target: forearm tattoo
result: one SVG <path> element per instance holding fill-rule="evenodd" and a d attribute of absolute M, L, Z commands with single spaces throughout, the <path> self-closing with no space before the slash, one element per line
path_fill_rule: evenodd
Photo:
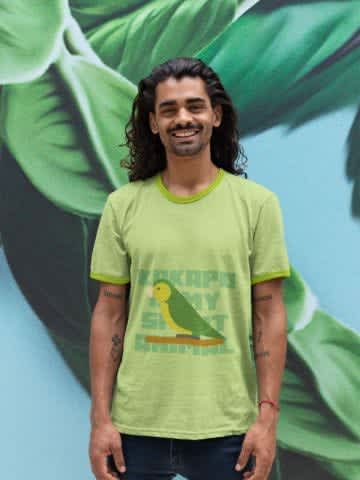
<path fill-rule="evenodd" d="M 262 340 L 263 336 L 263 320 L 255 308 L 254 310 L 254 330 L 255 338 L 254 349 L 254 353 L 255 359 L 260 358 L 269 357 L 270 355 L 270 350 L 260 349 L 264 347 Z M 267 296 L 271 298 L 271 295 Z M 266 297 L 260 297 L 264 299 Z"/>
<path fill-rule="evenodd" d="M 255 309 L 254 314 L 255 324 L 254 328 L 255 338 L 255 342 L 256 344 L 260 343 L 260 341 L 262 337 L 262 320 L 261 318 L 257 313 Z"/>
<path fill-rule="evenodd" d="M 263 357 L 267 357 L 270 356 L 270 351 L 268 350 L 263 350 L 265 351 L 261 351 L 255 352 L 255 358 Z"/>
<path fill-rule="evenodd" d="M 122 348 L 122 340 L 120 336 L 116 334 L 112 336 L 112 344 L 111 355 L 113 360 L 116 361 L 118 360 L 121 354 Z"/>
<path fill-rule="evenodd" d="M 123 295 L 120 293 L 116 293 L 108 290 L 104 290 L 103 292 L 105 296 L 114 298 L 119 299 L 123 298 Z"/>
<path fill-rule="evenodd" d="M 272 299 L 272 295 L 270 293 L 269 295 L 261 296 L 263 297 L 258 297 L 253 299 L 253 302 L 258 302 L 271 300 Z"/>

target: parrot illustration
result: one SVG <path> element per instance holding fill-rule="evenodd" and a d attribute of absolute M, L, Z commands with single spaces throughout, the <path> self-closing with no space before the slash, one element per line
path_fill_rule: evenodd
<path fill-rule="evenodd" d="M 207 323 L 181 293 L 166 279 L 158 279 L 151 288 L 151 294 L 159 303 L 162 316 L 164 320 L 170 328 L 176 332 L 176 336 L 199 338 L 202 336 L 219 339 L 225 339 L 225 337 Z"/>

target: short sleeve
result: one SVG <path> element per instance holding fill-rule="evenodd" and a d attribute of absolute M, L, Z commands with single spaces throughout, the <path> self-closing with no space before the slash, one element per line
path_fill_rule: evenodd
<path fill-rule="evenodd" d="M 251 284 L 253 285 L 270 279 L 290 276 L 290 269 L 286 245 L 284 235 L 284 229 L 281 209 L 276 195 L 271 193 L 267 198 L 262 206 L 261 206 L 253 236 L 253 244 L 250 258 L 251 278 Z"/>
<path fill-rule="evenodd" d="M 119 231 L 119 223 L 116 218 L 114 210 L 109 196 L 105 204 L 98 228 L 92 253 L 91 261 L 90 274 L 91 278 L 105 282 L 117 284 L 124 284 L 130 282 L 130 261 L 124 245 L 122 237 Z"/>

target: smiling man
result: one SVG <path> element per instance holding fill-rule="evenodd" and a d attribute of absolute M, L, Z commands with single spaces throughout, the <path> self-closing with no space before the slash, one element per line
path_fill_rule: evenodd
<path fill-rule="evenodd" d="M 170 480 L 178 473 L 190 480 L 267 479 L 275 456 L 279 396 L 286 351 L 286 315 L 282 297 L 282 279 L 290 275 L 280 207 L 276 195 L 266 188 L 246 178 L 234 107 L 215 72 L 198 59 L 178 58 L 156 67 L 149 76 L 141 81 L 126 132 L 130 156 L 122 165 L 129 169 L 129 183 L 109 194 L 99 225 L 91 261 L 91 277 L 100 281 L 99 297 L 93 313 L 90 344 L 91 387 L 92 393 L 90 456 L 93 472 L 98 480 L 108 480 L 117 477 L 127 480 Z"/>

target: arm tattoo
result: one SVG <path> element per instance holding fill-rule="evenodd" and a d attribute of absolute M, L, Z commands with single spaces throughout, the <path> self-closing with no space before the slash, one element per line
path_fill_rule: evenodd
<path fill-rule="evenodd" d="M 114 361 L 116 361 L 118 360 L 121 353 L 122 345 L 122 341 L 120 336 L 116 334 L 112 336 L 112 344 L 111 355 Z"/>
<path fill-rule="evenodd" d="M 254 329 L 256 334 L 255 337 L 255 342 L 258 343 L 260 342 L 262 335 L 262 320 L 261 318 L 255 310 L 254 313 L 254 317 L 256 321 L 257 327 L 258 328 Z"/>
<path fill-rule="evenodd" d="M 255 358 L 263 357 L 267 357 L 270 356 L 270 351 L 268 350 L 264 350 L 266 351 L 255 352 Z"/>
<path fill-rule="evenodd" d="M 108 290 L 104 290 L 104 294 L 105 296 L 115 298 L 120 299 L 124 296 L 120 293 L 118 293 L 112 292 Z"/>
<path fill-rule="evenodd" d="M 272 295 L 270 294 L 268 295 L 267 295 L 260 297 L 254 298 L 253 301 L 256 302 L 267 301 L 272 299 Z"/>
<path fill-rule="evenodd" d="M 254 355 L 255 359 L 266 357 L 270 357 L 270 351 L 265 349 L 264 348 L 264 344 L 262 340 L 263 336 L 263 319 L 261 315 L 254 307 L 253 315 L 254 321 L 253 328 L 255 336 Z M 272 299 L 272 295 L 270 294 L 265 296 L 254 299 L 254 302 L 264 301 Z"/>

